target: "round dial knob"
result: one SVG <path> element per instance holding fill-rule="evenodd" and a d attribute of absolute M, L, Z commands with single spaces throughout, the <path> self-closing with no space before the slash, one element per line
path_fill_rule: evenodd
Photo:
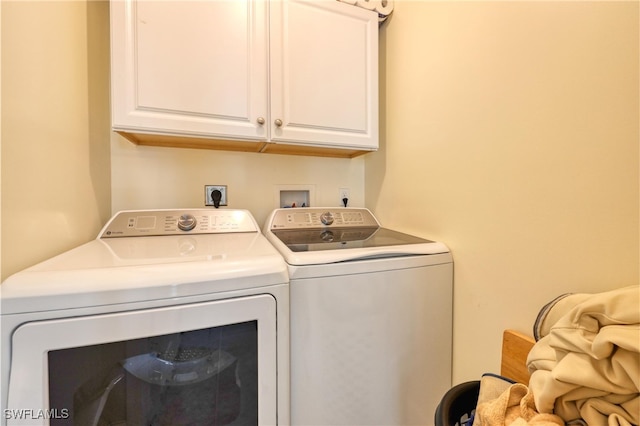
<path fill-rule="evenodd" d="M 330 212 L 325 212 L 321 214 L 320 218 L 321 222 L 325 225 L 331 225 L 334 221 L 334 217 L 332 213 Z"/>
<path fill-rule="evenodd" d="M 195 228 L 197 222 L 196 218 L 192 215 L 188 214 L 184 214 L 179 217 L 177 224 L 178 228 L 183 231 L 189 231 Z"/>

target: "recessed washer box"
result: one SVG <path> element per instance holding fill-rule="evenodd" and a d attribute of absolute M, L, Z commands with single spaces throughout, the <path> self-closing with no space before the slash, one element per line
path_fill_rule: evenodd
<path fill-rule="evenodd" d="M 315 204 L 315 185 L 276 185 L 276 201 L 275 203 L 278 208 L 303 207 L 309 207 Z"/>

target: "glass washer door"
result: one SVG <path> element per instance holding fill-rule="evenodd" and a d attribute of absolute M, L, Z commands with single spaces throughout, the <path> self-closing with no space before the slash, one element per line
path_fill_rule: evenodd
<path fill-rule="evenodd" d="M 277 406 L 276 301 L 272 295 L 257 295 L 240 298 L 119 313 L 27 323 L 16 329 L 12 341 L 12 360 L 7 408 L 22 414 L 6 420 L 8 425 L 61 424 L 70 424 L 69 419 L 79 418 L 71 424 L 86 426 L 107 424 L 103 415 L 108 403 L 118 398 L 116 390 L 133 388 L 144 409 L 133 415 L 129 414 L 130 422 L 117 416 L 123 426 L 148 421 L 148 417 L 141 421 L 139 412 L 147 410 L 151 406 L 179 406 L 177 410 L 192 416 L 197 410 L 183 404 L 186 399 L 209 409 L 217 405 L 207 399 L 198 401 L 191 396 L 201 394 L 206 388 L 227 389 L 224 395 L 216 390 L 212 399 L 218 399 L 222 414 L 216 424 L 277 424 Z M 92 353 L 95 358 L 96 379 L 87 374 L 74 385 L 62 384 L 62 391 L 50 380 L 62 383 L 75 366 L 71 364 L 65 374 L 65 359 L 75 365 L 78 353 Z M 248 363 L 258 366 L 257 372 L 246 373 L 241 370 L 238 352 L 216 342 L 239 338 L 243 342 L 234 346 L 255 346 L 255 359 Z M 132 352 L 115 365 L 105 354 L 122 343 L 127 347 L 148 348 Z M 164 415 L 154 425 L 176 421 L 176 414 Z M 207 352 L 204 357 L 188 354 L 191 350 Z M 240 392 L 251 389 L 255 396 L 238 396 Z M 167 355 L 173 348 L 183 353 Z M 257 377 L 257 383 L 250 384 L 252 375 Z M 88 425 L 87 418 L 93 418 Z"/>
<path fill-rule="evenodd" d="M 384 228 L 376 227 L 356 227 L 350 228 L 295 229 L 273 230 L 272 233 L 277 237 L 293 252 L 310 252 L 328 250 L 339 250 L 359 248 L 374 248 L 416 244 L 433 243 L 433 241 Z"/>

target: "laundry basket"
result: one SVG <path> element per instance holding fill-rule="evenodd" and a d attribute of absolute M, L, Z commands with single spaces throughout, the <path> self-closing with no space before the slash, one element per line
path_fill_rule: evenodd
<path fill-rule="evenodd" d="M 435 426 L 472 426 L 470 421 L 477 404 L 480 385 L 480 381 L 471 381 L 458 384 L 445 393 L 438 406 L 435 413 Z"/>

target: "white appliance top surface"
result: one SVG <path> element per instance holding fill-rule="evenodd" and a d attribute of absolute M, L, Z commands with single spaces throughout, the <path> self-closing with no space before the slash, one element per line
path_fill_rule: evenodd
<path fill-rule="evenodd" d="M 350 261 L 363 259 L 449 253 L 448 249 L 444 244 L 391 230 L 382 227 L 370 211 L 364 208 L 302 208 L 298 209 L 277 209 L 272 212 L 265 225 L 264 232 L 268 239 L 281 253 L 289 265 L 316 265 Z"/>
<path fill-rule="evenodd" d="M 241 210 L 190 209 L 186 210 L 135 211 L 119 212 L 107 223 L 96 239 L 15 274 L 2 283 L 0 290 L 2 304 L 0 313 L 5 314 L 86 307 L 200 295 L 253 288 L 284 283 L 288 281 L 286 266 L 281 256 L 266 239 L 249 212 Z M 191 227 L 193 217 L 196 223 L 190 231 L 177 228 L 181 218 Z"/>

